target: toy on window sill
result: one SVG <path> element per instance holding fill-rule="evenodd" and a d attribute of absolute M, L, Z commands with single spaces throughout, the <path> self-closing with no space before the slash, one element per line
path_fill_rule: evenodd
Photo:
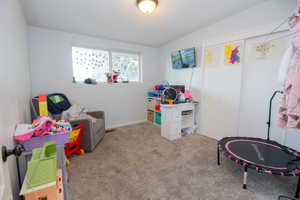
<path fill-rule="evenodd" d="M 108 72 L 106 73 L 105 74 L 107 78 L 107 82 L 110 83 L 118 83 L 118 78 L 120 74 L 120 72 L 113 70 L 113 72 L 111 73 Z"/>
<path fill-rule="evenodd" d="M 88 78 L 84 80 L 84 83 L 87 84 L 96 85 L 97 84 L 96 80 L 91 78 Z"/>

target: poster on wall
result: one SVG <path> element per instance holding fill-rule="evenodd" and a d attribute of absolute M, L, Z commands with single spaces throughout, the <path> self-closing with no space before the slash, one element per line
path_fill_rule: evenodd
<path fill-rule="evenodd" d="M 221 47 L 217 46 L 213 47 L 206 47 L 204 53 L 204 67 L 217 67 L 220 62 L 221 52 Z"/>
<path fill-rule="evenodd" d="M 257 60 L 272 60 L 277 58 L 275 57 L 281 56 L 280 51 L 280 47 L 281 49 L 283 45 L 284 47 L 283 40 L 278 39 L 280 40 L 275 40 L 268 42 L 262 42 L 254 44 L 253 45 L 252 49 L 253 55 Z"/>
<path fill-rule="evenodd" d="M 241 64 L 241 56 L 242 44 L 241 42 L 238 42 L 234 43 L 229 43 L 225 45 L 224 46 L 224 65 L 237 65 Z"/>

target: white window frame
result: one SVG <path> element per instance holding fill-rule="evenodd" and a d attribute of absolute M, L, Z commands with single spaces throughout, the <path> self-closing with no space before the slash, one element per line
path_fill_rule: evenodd
<path fill-rule="evenodd" d="M 138 62 L 139 76 L 139 80 L 137 81 L 130 81 L 129 79 L 129 83 L 143 83 L 142 63 L 142 56 L 140 52 L 136 52 L 127 50 L 113 49 L 101 48 L 95 47 L 91 47 L 79 45 L 73 45 L 72 44 L 71 53 L 73 48 L 82 48 L 96 50 L 103 51 L 107 51 L 109 54 L 109 73 L 112 73 L 113 69 L 112 58 L 112 53 L 122 53 L 130 55 L 136 55 L 138 56 L 139 64 Z M 72 56 L 72 73 L 73 71 L 73 54 Z M 104 81 L 99 81 L 101 82 L 97 82 L 97 84 L 102 83 L 107 83 Z M 123 82 L 118 82 L 121 83 Z M 78 80 L 77 82 L 79 82 Z"/>

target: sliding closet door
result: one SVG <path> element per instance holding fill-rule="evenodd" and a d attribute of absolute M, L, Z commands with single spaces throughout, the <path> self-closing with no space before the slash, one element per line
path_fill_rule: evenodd
<path fill-rule="evenodd" d="M 203 68 L 203 76 L 201 92 L 200 121 L 200 126 L 201 134 L 217 139 L 230 136 L 237 136 L 237 133 L 239 110 L 240 95 L 242 67 L 240 64 L 234 65 L 224 65 L 224 46 L 227 44 L 221 44 L 219 45 L 207 47 L 210 48 L 215 49 L 215 57 L 216 63 L 212 66 L 206 67 L 205 65 Z M 242 44 L 243 40 L 239 43 Z"/>
<path fill-rule="evenodd" d="M 267 132 L 267 127 L 269 100 L 272 94 L 276 90 L 282 90 L 282 88 L 278 82 L 277 78 L 278 76 L 278 72 L 282 57 L 288 45 L 288 39 L 286 38 L 277 39 L 265 46 L 260 46 L 261 43 L 266 40 L 266 37 L 260 37 L 245 41 L 245 53 L 242 77 L 242 84 L 240 108 L 239 128 L 238 131 L 240 136 L 244 136 L 266 138 Z M 277 127 L 278 113 L 278 108 L 281 97 L 280 93 L 274 100 L 274 106 L 272 110 L 272 118 L 271 139 L 275 140 L 279 142 L 284 142 L 284 131 Z M 268 39 L 278 38 L 283 34 L 276 34 Z"/>

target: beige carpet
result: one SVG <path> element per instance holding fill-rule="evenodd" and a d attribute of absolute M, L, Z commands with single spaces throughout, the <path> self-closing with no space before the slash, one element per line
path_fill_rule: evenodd
<path fill-rule="evenodd" d="M 253 171 L 249 172 L 248 184 L 249 190 L 242 190 L 242 180 L 243 172 L 241 167 L 223 157 L 221 166 L 217 166 L 216 161 L 216 141 L 200 135 L 194 135 L 172 142 L 165 139 L 160 136 L 160 128 L 148 123 L 144 123 L 119 129 L 106 135 L 104 139 L 93 153 L 86 154 L 82 156 L 74 156 L 71 161 L 71 166 L 69 170 L 70 182 L 69 187 L 71 200 L 218 200 L 262 200 L 277 199 L 278 194 L 286 194 L 293 195 L 296 185 L 297 180 L 293 177 L 290 178 L 258 174 Z"/>

